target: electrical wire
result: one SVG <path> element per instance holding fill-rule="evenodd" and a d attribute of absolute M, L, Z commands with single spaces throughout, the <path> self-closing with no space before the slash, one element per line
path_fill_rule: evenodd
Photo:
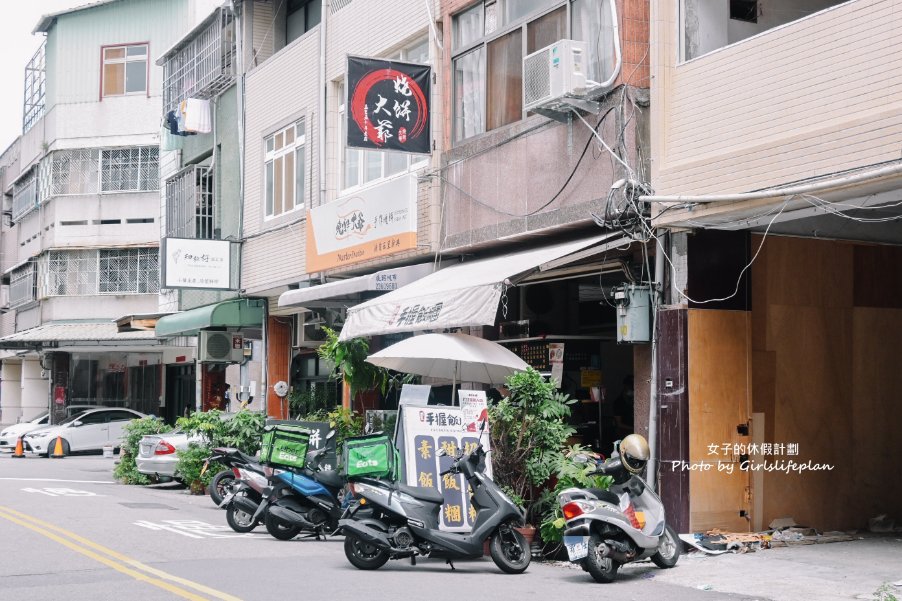
<path fill-rule="evenodd" d="M 740 272 L 733 293 L 725 297 L 702 300 L 693 299 L 678 288 L 673 288 L 679 295 L 691 303 L 699 305 L 730 300 L 738 294 L 745 272 L 754 264 L 762 249 L 772 225 L 783 212 L 790 201 L 790 199 L 785 200 L 780 209 L 774 216 L 769 223 L 764 233 L 757 249 L 751 260 L 743 268 Z M 659 236 L 654 234 L 649 227 L 648 230 L 657 243 L 658 250 L 670 265 L 672 278 L 676 277 L 676 267 L 664 249 Z"/>

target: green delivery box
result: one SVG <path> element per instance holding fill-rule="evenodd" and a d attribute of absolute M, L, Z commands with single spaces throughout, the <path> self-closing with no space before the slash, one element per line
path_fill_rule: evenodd
<path fill-rule="evenodd" d="M 398 462 L 397 452 L 390 438 L 384 435 L 374 435 L 355 437 L 347 439 L 344 444 L 343 461 L 344 474 L 349 478 L 360 477 L 369 477 L 382 478 L 389 477 L 396 478 Z"/>
<path fill-rule="evenodd" d="M 304 468 L 310 434 L 309 430 L 297 426 L 283 425 L 265 426 L 262 442 L 260 460 L 262 464 L 280 467 Z"/>

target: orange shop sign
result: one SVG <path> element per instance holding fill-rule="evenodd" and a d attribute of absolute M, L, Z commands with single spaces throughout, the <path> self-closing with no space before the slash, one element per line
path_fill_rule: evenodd
<path fill-rule="evenodd" d="M 307 211 L 306 230 L 306 269 L 308 273 L 357 263 L 378 257 L 416 248 L 416 181 L 413 175 L 405 175 Z"/>

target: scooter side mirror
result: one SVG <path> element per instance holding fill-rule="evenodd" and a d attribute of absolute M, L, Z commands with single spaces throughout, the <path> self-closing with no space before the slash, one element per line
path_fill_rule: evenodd
<path fill-rule="evenodd" d="M 436 452 L 436 456 L 443 457 L 441 456 L 446 456 L 447 454 L 443 448 L 439 448 Z"/>
<path fill-rule="evenodd" d="M 332 429 L 327 433 L 326 440 L 331 440 L 336 434 L 336 430 Z"/>
<path fill-rule="evenodd" d="M 571 458 L 575 463 L 586 464 L 590 462 L 590 458 L 584 454 L 580 453 L 572 456 Z"/>

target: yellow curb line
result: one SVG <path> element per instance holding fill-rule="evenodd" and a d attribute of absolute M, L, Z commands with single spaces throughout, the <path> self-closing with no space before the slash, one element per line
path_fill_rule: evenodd
<path fill-rule="evenodd" d="M 168 580 L 222 601 L 241 601 L 239 598 L 186 579 L 172 575 L 142 563 L 62 528 L 10 508 L 0 506 L 0 517 L 32 530 L 94 560 L 104 564 L 119 572 L 171 592 L 181 597 L 195 601 L 207 601 L 207 598 L 164 581 Z M 83 547 L 89 547 L 109 556 L 107 557 Z M 67 536 L 73 540 L 68 540 L 59 534 Z"/>

